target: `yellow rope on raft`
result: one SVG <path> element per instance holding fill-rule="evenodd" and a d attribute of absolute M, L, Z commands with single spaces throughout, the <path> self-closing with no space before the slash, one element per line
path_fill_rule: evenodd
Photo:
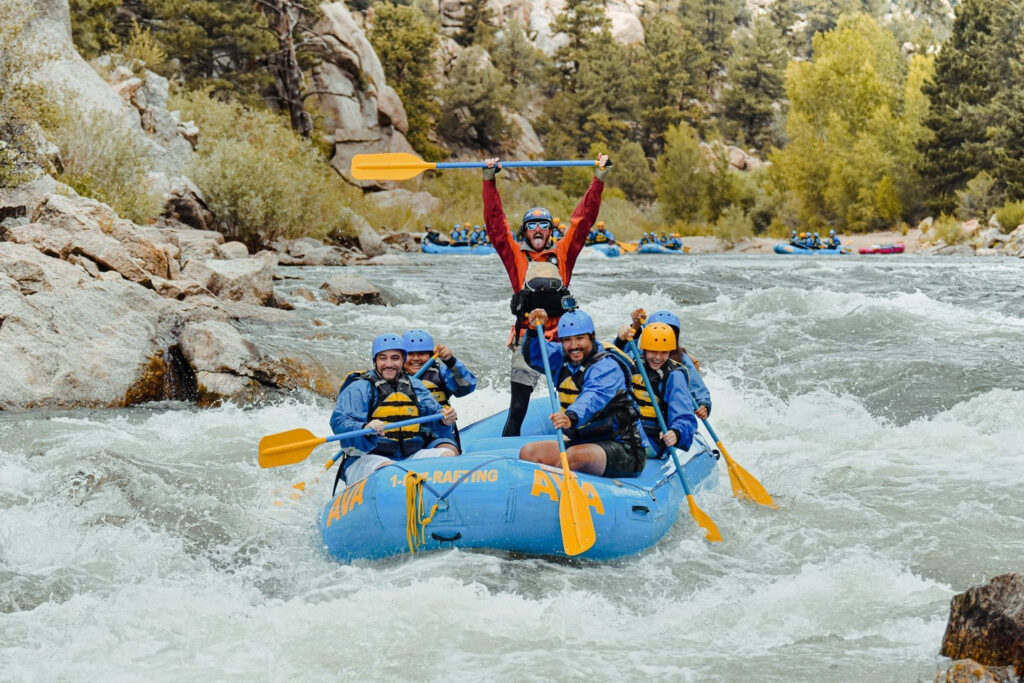
<path fill-rule="evenodd" d="M 407 515 L 407 537 L 409 545 L 410 554 L 414 553 L 416 549 L 425 543 L 425 528 L 431 521 L 438 508 L 438 502 L 433 505 L 429 515 L 424 519 L 423 485 L 426 479 L 423 475 L 413 472 L 407 472 L 404 481 L 406 489 Z"/>

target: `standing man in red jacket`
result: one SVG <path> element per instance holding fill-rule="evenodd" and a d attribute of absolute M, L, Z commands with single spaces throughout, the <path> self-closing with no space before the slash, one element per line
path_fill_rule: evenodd
<path fill-rule="evenodd" d="M 551 239 L 554 226 L 552 214 L 546 208 L 536 207 L 526 210 L 516 236 L 509 225 L 495 184 L 495 177 L 502 167 L 498 158 L 487 159 L 483 175 L 483 203 L 486 232 L 507 270 L 513 291 L 511 307 L 515 322 L 508 344 L 512 351 L 511 374 L 511 397 L 507 421 L 502 436 L 518 436 L 527 410 L 530 396 L 540 374 L 526 364 L 517 348 L 525 331 L 527 315 L 536 308 L 544 309 L 548 317 L 544 336 L 550 341 L 556 340 L 558 319 L 563 312 L 562 299 L 571 296 L 568 287 L 576 260 L 590 230 L 598 217 L 605 178 L 611 165 L 608 156 L 600 154 L 597 161 L 594 179 L 573 213 L 567 227 L 563 222 L 564 236 L 555 244 Z M 517 237 L 525 243 L 522 247 Z"/>

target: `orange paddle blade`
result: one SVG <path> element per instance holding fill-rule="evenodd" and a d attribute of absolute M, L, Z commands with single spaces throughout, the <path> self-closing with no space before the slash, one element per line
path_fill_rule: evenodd
<path fill-rule="evenodd" d="M 756 478 L 748 472 L 732 459 L 720 441 L 715 443 L 725 459 L 728 466 L 731 486 L 735 497 L 747 499 L 758 504 L 773 508 L 778 509 L 772 498 Z"/>
<path fill-rule="evenodd" d="M 375 154 L 359 154 L 354 156 L 351 163 L 350 173 L 353 178 L 359 180 L 407 180 L 415 177 L 425 170 L 434 169 L 437 164 L 430 162 L 426 162 L 413 154 L 405 153 L 379 153 Z"/>
<path fill-rule="evenodd" d="M 261 467 L 268 468 L 297 463 L 305 460 L 315 447 L 326 442 L 326 437 L 317 437 L 306 429 L 295 429 L 262 437 L 258 447 L 258 462 Z"/>
<path fill-rule="evenodd" d="M 705 537 L 710 542 L 721 542 L 722 538 L 717 526 L 706 513 L 697 506 L 692 494 L 686 496 L 688 503 L 691 515 L 701 528 L 706 531 Z"/>
<path fill-rule="evenodd" d="M 561 455 L 563 474 L 559 503 L 559 517 L 564 549 L 567 555 L 572 556 L 579 555 L 593 546 L 596 541 L 596 533 L 587 500 L 569 467 L 566 453 L 562 451 Z"/>
<path fill-rule="evenodd" d="M 621 250 L 631 253 L 637 251 L 637 244 L 629 242 L 617 242 Z"/>

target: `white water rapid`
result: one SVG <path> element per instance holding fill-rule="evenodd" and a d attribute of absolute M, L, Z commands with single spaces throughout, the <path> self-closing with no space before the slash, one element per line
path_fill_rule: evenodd
<path fill-rule="evenodd" d="M 1024 260 L 895 256 L 811 258 L 771 256 L 605 257 L 584 255 L 571 287 L 607 339 L 635 307 L 673 309 L 683 320 L 682 341 L 701 361 L 714 403 L 711 422 L 734 458 L 762 482 L 782 508 L 774 512 L 732 498 L 723 462 L 720 487 L 697 497 L 726 540 L 709 546 L 686 511 L 654 550 L 610 564 L 567 563 L 456 550 L 343 566 L 322 551 L 314 517 L 330 496 L 331 478 L 325 475 L 302 500 L 274 506 L 275 494 L 299 480 L 312 481 L 333 451 L 323 447 L 302 464 L 263 471 L 255 462 L 259 437 L 299 426 L 326 435 L 332 401 L 300 394 L 270 405 L 203 410 L 169 402 L 124 410 L 0 413 L 0 681 L 554 680 L 930 681 L 944 661 L 938 654 L 951 596 L 996 574 L 1024 569 Z M 452 348 L 481 378 L 478 392 L 455 402 L 463 424 L 507 407 L 509 282 L 496 257 L 410 257 L 411 265 L 367 268 L 358 272 L 406 303 L 388 308 L 296 301 L 296 324 L 248 328 L 247 332 L 282 355 L 311 354 L 338 375 L 367 365 L 371 337 L 421 326 Z M 278 290 L 319 286 L 331 269 L 300 268 Z"/>

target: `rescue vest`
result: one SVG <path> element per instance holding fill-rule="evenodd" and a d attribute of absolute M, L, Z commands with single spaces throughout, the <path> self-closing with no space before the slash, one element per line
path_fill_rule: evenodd
<path fill-rule="evenodd" d="M 572 294 L 563 282 L 557 266 L 557 254 L 552 250 L 541 252 L 538 259 L 532 260 L 527 268 L 522 287 L 511 296 L 510 309 L 516 321 L 513 341 L 517 341 L 525 329 L 525 318 L 533 310 L 539 308 L 545 310 L 549 319 L 549 325 L 556 321 L 565 312 L 561 302 L 563 298 Z"/>
<path fill-rule="evenodd" d="M 631 394 L 624 388 L 619 390 L 602 410 L 595 415 L 586 423 L 577 425 L 572 440 L 578 442 L 593 442 L 605 440 L 623 441 L 629 437 L 629 432 L 633 429 L 638 413 Z M 567 363 L 563 363 L 556 381 L 559 402 L 564 412 L 577 400 L 583 386 L 586 371 L 597 362 L 607 357 L 615 358 L 623 372 L 627 387 L 629 383 L 629 371 L 616 356 L 606 351 L 598 351 L 590 355 L 575 372 L 570 371 Z"/>
<path fill-rule="evenodd" d="M 353 372 L 346 378 L 341 387 L 342 391 L 353 382 L 361 380 L 370 382 L 373 389 L 369 400 L 366 422 L 377 419 L 387 423 L 397 422 L 420 416 L 422 413 L 410 378 L 403 370 L 393 383 L 381 377 L 374 370 L 362 372 Z M 417 423 L 377 436 L 377 444 L 370 453 L 396 458 L 405 458 L 423 448 L 427 441 L 426 431 Z"/>
<path fill-rule="evenodd" d="M 642 374 L 637 370 L 632 376 L 631 387 L 634 398 L 640 413 L 641 422 L 645 432 L 654 437 L 661 433 L 653 403 L 644 383 Z M 688 384 L 688 374 L 685 366 L 669 358 L 659 371 L 647 370 L 647 374 L 652 386 L 659 409 L 664 419 L 668 421 L 667 403 L 664 397 L 664 391 L 670 372 L 682 372 L 684 376 L 684 386 Z"/>
<path fill-rule="evenodd" d="M 439 369 L 435 366 L 431 366 L 420 376 L 420 380 L 428 390 L 436 401 L 443 407 L 450 407 L 450 398 L 452 394 L 449 391 Z"/>

